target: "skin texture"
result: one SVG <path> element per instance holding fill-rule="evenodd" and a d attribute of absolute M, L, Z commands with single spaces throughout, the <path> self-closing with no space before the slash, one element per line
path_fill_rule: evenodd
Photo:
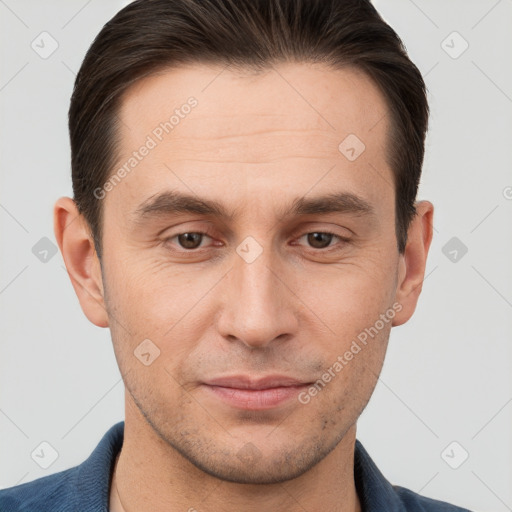
<path fill-rule="evenodd" d="M 393 176 L 385 155 L 389 120 L 386 103 L 376 86 L 364 74 L 352 69 L 335 70 L 318 64 L 282 63 L 258 75 L 200 63 L 168 69 L 138 82 L 125 94 L 120 111 L 120 156 L 117 169 L 142 145 L 155 128 L 193 95 L 198 104 L 102 199 L 104 211 L 103 255 L 101 268 L 86 224 L 70 198 L 60 198 L 55 205 L 55 234 L 82 309 L 92 324 L 111 329 L 114 350 L 125 384 L 125 437 L 115 476 L 122 504 L 111 489 L 111 511 L 207 510 L 212 511 L 361 511 L 352 473 L 357 420 L 369 400 L 382 367 L 391 327 L 401 325 L 413 315 L 421 289 L 432 232 L 433 205 L 427 201 L 417 202 L 418 213 L 410 227 L 405 255 L 398 254 L 395 227 Z M 265 411 L 244 411 L 221 402 L 202 385 L 204 379 L 237 374 L 256 376 L 282 374 L 313 383 L 345 353 L 356 338 L 396 304 L 400 309 L 315 397 L 305 404 L 295 399 Z M 217 201 L 236 213 L 231 220 L 200 214 L 161 215 L 136 222 L 135 210 L 150 196 L 170 189 Z M 282 215 L 295 198 L 310 198 L 334 192 L 351 192 L 372 205 L 374 217 L 347 212 L 296 216 Z M 347 134 L 356 134 L 366 148 L 356 160 L 350 162 L 337 148 Z M 160 349 L 160 355 L 146 367 L 133 352 L 147 338 Z M 235 249 L 250 235 L 263 250 L 250 264 Z M 191 250 L 176 234 L 209 231 Z M 307 233 L 333 232 L 338 236 L 315 239 Z"/>

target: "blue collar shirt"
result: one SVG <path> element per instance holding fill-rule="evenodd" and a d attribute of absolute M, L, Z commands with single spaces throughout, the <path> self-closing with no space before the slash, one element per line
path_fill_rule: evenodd
<path fill-rule="evenodd" d="M 0 490 L 0 512 L 108 512 L 109 506 L 111 478 L 116 458 L 122 447 L 124 435 L 124 420 L 110 427 L 88 458 L 78 466 L 19 485 Z M 469 510 L 425 497 L 402 487 L 392 485 L 386 480 L 360 442 L 356 438 L 354 458 L 354 473 L 356 488 L 363 512 L 470 512 Z"/>

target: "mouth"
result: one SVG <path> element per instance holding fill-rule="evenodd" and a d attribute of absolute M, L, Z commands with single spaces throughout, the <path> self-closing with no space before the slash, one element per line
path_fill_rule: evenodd
<path fill-rule="evenodd" d="M 262 377 L 253 377 L 241 375 L 225 377 L 209 380 L 203 383 L 203 388 L 215 398 L 233 407 L 248 410 L 265 410 L 283 405 L 293 399 L 302 391 L 312 384 L 311 382 L 305 382 L 298 379 L 286 376 L 277 375 L 273 375 Z"/>

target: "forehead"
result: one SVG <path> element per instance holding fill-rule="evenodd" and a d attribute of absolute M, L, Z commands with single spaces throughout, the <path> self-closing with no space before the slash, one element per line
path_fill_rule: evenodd
<path fill-rule="evenodd" d="M 227 192 L 232 197 L 244 195 L 243 202 L 252 191 L 254 204 L 264 197 L 277 201 L 288 191 L 295 197 L 303 195 L 314 186 L 324 192 L 341 188 L 378 201 L 379 188 L 389 188 L 379 193 L 393 196 L 392 177 L 385 157 L 389 118 L 383 95 L 366 75 L 352 68 L 335 69 L 321 65 L 301 63 L 282 63 L 259 73 L 232 70 L 228 67 L 202 64 L 192 64 L 164 70 L 136 82 L 124 95 L 119 112 L 120 122 L 120 157 L 114 171 L 124 165 L 127 175 L 109 196 L 107 201 L 116 201 L 124 211 L 132 210 L 143 200 L 164 188 L 180 189 L 216 199 Z M 152 146 L 132 167 L 125 165 L 143 145 Z"/>
<path fill-rule="evenodd" d="M 198 106 L 185 124 L 173 131 L 174 138 L 187 135 L 187 127 L 206 135 L 234 134 L 239 136 L 253 128 L 244 123 L 248 117 L 258 126 L 269 128 L 269 123 L 277 123 L 281 126 L 291 125 L 297 128 L 316 129 L 339 138 L 345 132 L 350 133 L 356 131 L 363 137 L 387 112 L 384 97 L 377 87 L 365 73 L 352 67 L 337 69 L 320 64 L 302 63 L 282 63 L 256 73 L 250 70 L 232 69 L 228 66 L 200 64 L 189 64 L 161 70 L 150 76 L 137 81 L 123 96 L 119 115 L 123 122 L 122 131 L 123 139 L 127 142 L 135 136 L 150 132 L 156 123 L 168 120 L 173 111 L 180 108 L 188 97 L 194 96 L 198 101 Z M 216 122 L 224 119 L 229 119 L 228 123 Z"/>

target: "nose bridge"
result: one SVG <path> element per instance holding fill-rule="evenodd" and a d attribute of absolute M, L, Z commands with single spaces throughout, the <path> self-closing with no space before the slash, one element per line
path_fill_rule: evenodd
<path fill-rule="evenodd" d="M 276 275 L 276 260 L 270 248 L 263 248 L 261 244 L 252 237 L 247 237 L 237 248 L 233 266 L 227 277 L 227 284 L 229 288 L 220 326 L 223 335 L 231 338 L 236 337 L 248 346 L 257 347 L 265 346 L 278 336 L 290 333 L 293 328 L 294 316 L 286 296 L 289 292 Z"/>
<path fill-rule="evenodd" d="M 240 290 L 241 304 L 251 305 L 253 310 L 261 310 L 269 306 L 272 299 L 272 292 L 276 288 L 275 277 L 274 273 L 271 271 L 273 259 L 270 248 L 263 250 L 259 243 L 250 237 L 244 241 L 237 248 L 238 259 L 233 270 L 234 274 L 233 278 L 236 282 L 236 287 Z"/>

